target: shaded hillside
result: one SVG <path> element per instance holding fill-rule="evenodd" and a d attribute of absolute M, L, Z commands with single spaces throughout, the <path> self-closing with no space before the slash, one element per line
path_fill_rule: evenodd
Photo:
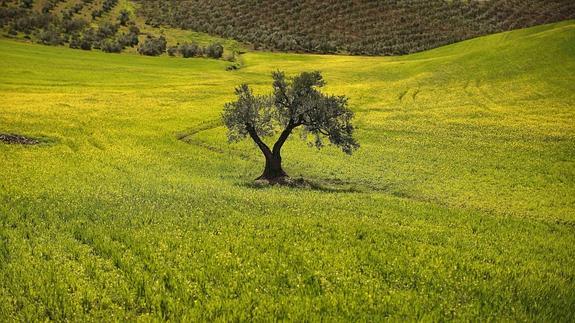
<path fill-rule="evenodd" d="M 179 30 L 172 28 L 161 29 L 144 24 L 144 20 L 138 16 L 133 2 L 125 0 L 0 0 L 0 34 L 4 37 L 28 40 L 46 45 L 61 45 L 84 50 L 100 49 L 105 52 L 118 53 L 123 51 L 138 52 L 143 55 L 156 56 L 167 53 L 171 56 L 221 58 L 224 53 L 224 46 L 227 53 L 226 57 L 231 60 L 240 49 L 238 43 L 232 40 L 218 38 L 201 33 Z"/>
<path fill-rule="evenodd" d="M 286 51 L 299 51 L 323 53 L 336 52 L 348 52 L 352 54 L 377 55 L 397 55 L 416 52 L 483 35 L 541 24 L 575 18 L 575 2 L 571 0 L 475 0 L 466 1 L 418 0 L 403 1 L 391 0 L 372 1 L 368 0 L 317 1 L 313 0 L 280 1 L 262 0 L 241 0 L 237 1 L 221 0 L 206 1 L 196 0 L 187 1 L 173 0 L 138 0 L 142 3 L 141 11 L 150 25 L 169 25 L 218 35 L 252 43 L 257 47 Z"/>

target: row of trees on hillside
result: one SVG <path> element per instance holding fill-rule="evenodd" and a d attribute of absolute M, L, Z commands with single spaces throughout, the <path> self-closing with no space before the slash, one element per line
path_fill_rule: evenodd
<path fill-rule="evenodd" d="M 217 43 L 213 43 L 207 46 L 203 47 L 195 43 L 184 43 L 169 47 L 167 51 L 170 56 L 175 56 L 179 55 L 185 58 L 196 57 L 206 57 L 218 59 L 222 57 L 224 52 L 224 48 L 221 44 Z"/>
<path fill-rule="evenodd" d="M 32 39 L 40 43 L 48 45 L 63 45 L 68 43 L 70 47 L 88 50 L 95 48 L 100 48 L 105 51 L 116 52 L 127 46 L 134 46 L 138 44 L 139 29 L 134 23 L 130 23 L 130 17 L 125 18 L 127 12 L 122 12 L 123 19 L 118 16 L 118 23 L 103 21 L 99 23 L 97 27 L 92 27 L 92 22 L 82 17 L 75 17 L 88 5 L 94 5 L 92 0 L 82 0 L 56 12 L 53 10 L 66 0 L 49 0 L 41 3 L 40 11 L 34 9 L 35 0 L 22 0 L 18 6 L 10 6 L 4 2 L 0 9 L 0 28 L 7 30 L 8 35 L 15 36 L 23 33 L 25 38 Z M 107 12 L 111 11 L 118 1 L 114 0 L 104 0 L 100 10 Z M 124 32 L 119 34 L 119 27 L 122 24 L 130 27 Z"/>
<path fill-rule="evenodd" d="M 255 48 L 289 51 L 300 51 L 322 53 L 344 52 L 368 55 L 396 55 L 420 51 L 482 35 L 540 24 L 575 18 L 575 0 L 412 0 L 408 1 L 390 0 L 352 0 L 330 1 L 302 0 L 295 1 L 281 0 L 236 0 L 189 1 L 169 0 L 138 0 L 143 4 L 140 9 L 151 26 L 167 25 L 209 33 L 252 43 Z"/>
<path fill-rule="evenodd" d="M 141 32 L 129 11 L 121 9 L 115 18 L 100 19 L 103 14 L 108 14 L 118 5 L 118 0 L 105 0 L 100 3 L 94 2 L 94 0 L 81 0 L 77 2 L 67 2 L 63 0 L 49 0 L 41 3 L 41 7 L 35 9 L 35 0 L 12 1 L 2 0 L 0 4 L 0 29 L 4 29 L 10 36 L 25 35 L 22 37 L 47 45 L 67 45 L 72 48 L 85 50 L 100 49 L 105 52 L 118 53 L 129 47 L 138 47 L 138 52 L 143 55 L 154 56 L 162 55 L 168 51 L 172 55 L 180 54 L 185 57 L 204 56 L 214 58 L 222 58 L 223 46 L 215 43 L 204 48 L 194 44 L 185 44 L 177 47 L 176 51 L 168 47 L 165 37 L 148 35 L 141 41 Z M 83 17 L 91 10 L 92 22 Z M 83 9 L 85 14 L 79 16 Z"/>

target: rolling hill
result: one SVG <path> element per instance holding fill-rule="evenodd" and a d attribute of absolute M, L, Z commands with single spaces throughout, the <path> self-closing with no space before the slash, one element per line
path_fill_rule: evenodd
<path fill-rule="evenodd" d="M 147 23 L 156 26 L 166 25 L 199 31 L 252 43 L 255 47 L 283 51 L 298 51 L 320 53 L 330 53 L 341 52 L 365 55 L 400 55 L 429 49 L 483 35 L 575 18 L 575 3 L 570 0 L 449 0 L 414 0 L 406 1 L 388 0 L 380 1 L 366 0 L 322 1 L 310 0 L 284 1 L 262 0 L 243 0 L 237 1 L 221 0 L 209 1 L 193 0 L 189 1 L 139 0 L 141 13 L 147 18 Z"/>
<path fill-rule="evenodd" d="M 325 320 L 329 321 L 408 320 L 448 320 L 574 321 L 575 315 L 575 145 L 575 22 L 568 21 L 482 37 L 399 58 L 252 52 L 242 55 L 243 67 L 237 71 L 225 71 L 230 62 L 201 58 L 144 57 L 131 53 L 116 55 L 0 39 L 0 133 L 22 135 L 37 141 L 38 145 L 0 144 L 0 321 L 215 320 Z M 223 104 L 234 98 L 234 87 L 246 81 L 259 93 L 270 89 L 271 72 L 280 68 L 290 75 L 319 68 L 328 83 L 326 92 L 349 95 L 362 148 L 351 157 L 329 148 L 317 152 L 295 138 L 288 140 L 284 154 L 285 169 L 294 177 L 302 177 L 316 184 L 309 188 L 259 187 L 251 183 L 264 166 L 256 147 L 248 142 L 228 145 L 220 119 Z"/>
<path fill-rule="evenodd" d="M 181 46 L 192 44 L 199 47 L 203 50 L 211 45 L 218 44 L 223 46 L 224 52 L 223 59 L 234 60 L 236 53 L 244 51 L 246 46 L 233 40 L 209 35 L 204 33 L 167 27 L 163 28 L 156 28 L 146 24 L 143 18 L 138 15 L 138 4 L 125 0 L 1 0 L 0 5 L 0 32 L 4 37 L 54 46 L 62 46 L 89 51 L 95 49 L 110 53 L 129 52 L 139 52 L 144 55 L 155 56 L 166 54 L 173 56 L 180 56 Z M 152 52 L 141 50 L 148 47 L 146 43 L 153 43 L 161 38 L 163 45 Z M 204 52 L 199 52 L 196 56 L 211 56 Z"/>

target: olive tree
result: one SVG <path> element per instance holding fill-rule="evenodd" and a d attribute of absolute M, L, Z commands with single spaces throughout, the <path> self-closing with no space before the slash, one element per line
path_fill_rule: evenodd
<path fill-rule="evenodd" d="M 353 113 L 348 107 L 348 97 L 324 94 L 319 89 L 325 85 L 321 72 L 305 72 L 291 79 L 286 79 L 284 72 L 273 72 L 273 93 L 266 95 L 254 95 L 248 85 L 244 84 L 236 88 L 237 100 L 226 104 L 222 115 L 223 121 L 228 130 L 228 137 L 229 143 L 239 141 L 249 136 L 259 148 L 265 157 L 265 168 L 259 179 L 275 182 L 280 182 L 288 176 L 282 168 L 281 149 L 288 138 L 296 128 L 301 127 L 301 137 L 305 140 L 311 139 L 311 144 L 319 149 L 323 147 L 325 139 L 349 155 L 360 146 L 353 136 L 354 128 L 352 124 Z M 271 148 L 261 138 L 271 136 L 278 132 L 279 136 Z"/>

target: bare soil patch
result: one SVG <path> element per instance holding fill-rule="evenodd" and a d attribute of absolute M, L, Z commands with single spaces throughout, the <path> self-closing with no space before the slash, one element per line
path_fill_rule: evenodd
<path fill-rule="evenodd" d="M 11 144 L 30 145 L 36 145 L 40 143 L 40 141 L 36 139 L 16 134 L 4 134 L 0 133 L 0 142 L 7 144 Z"/>

